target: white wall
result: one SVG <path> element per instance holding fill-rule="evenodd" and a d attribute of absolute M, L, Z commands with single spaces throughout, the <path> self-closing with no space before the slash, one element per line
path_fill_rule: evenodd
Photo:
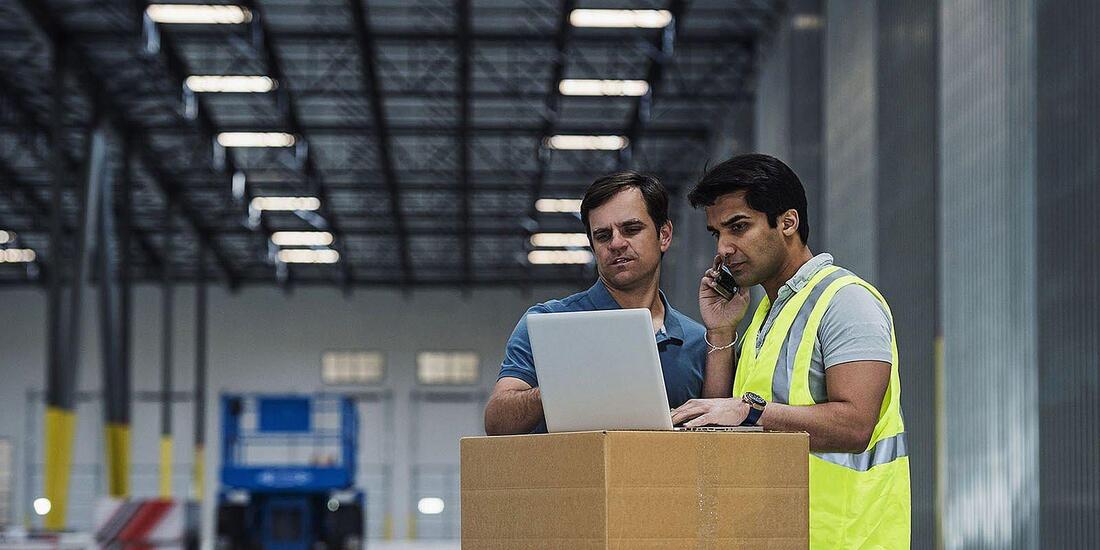
<path fill-rule="evenodd" d="M 474 350 L 481 356 L 481 382 L 474 390 L 486 392 L 494 382 L 506 340 L 519 316 L 534 302 L 570 294 L 580 288 L 542 289 L 527 297 L 515 290 L 476 290 L 467 298 L 452 290 L 418 290 L 407 297 L 398 291 L 358 291 L 348 298 L 334 288 L 298 288 L 289 295 L 276 288 L 246 288 L 235 294 L 221 288 L 210 288 L 208 365 L 207 495 L 215 495 L 218 463 L 217 397 L 220 392 L 312 392 L 325 390 L 320 377 L 321 352 L 332 349 L 369 349 L 385 351 L 387 364 L 385 387 L 393 392 L 393 448 L 396 467 L 392 479 L 393 494 L 387 506 L 395 517 L 394 535 L 405 536 L 407 515 L 415 505 L 410 496 L 412 463 L 458 464 L 458 437 L 481 433 L 481 403 L 429 403 L 414 411 L 408 396 L 415 390 L 415 355 L 420 350 Z M 27 417 L 26 393 L 43 389 L 46 351 L 46 293 L 36 289 L 0 289 L 0 437 L 10 437 L 16 444 L 15 522 L 21 522 L 37 489 L 22 481 L 28 437 L 41 453 L 41 419 Z M 136 290 L 133 333 L 134 391 L 150 391 L 159 389 L 161 316 L 159 288 L 144 285 Z M 182 286 L 176 296 L 174 371 L 177 390 L 191 390 L 194 359 L 193 290 Z M 79 379 L 81 390 L 99 390 L 101 375 L 94 289 L 86 293 Z M 134 404 L 133 464 L 155 464 L 159 414 L 155 403 Z M 174 488 L 177 494 L 187 494 L 192 450 L 192 414 L 189 402 L 174 406 L 176 438 L 174 458 L 178 472 Z M 75 462 L 101 461 L 101 424 L 97 407 L 82 407 Z M 381 406 L 365 405 L 363 423 L 382 437 Z M 360 441 L 365 461 L 381 460 L 383 441 Z M 156 490 L 153 472 L 133 481 L 134 494 Z M 408 434 L 419 435 L 411 448 Z M 420 532 L 426 536 L 429 527 L 422 522 Z M 415 418 L 420 419 L 414 433 L 410 425 Z M 75 485 L 73 491 L 89 489 Z"/>

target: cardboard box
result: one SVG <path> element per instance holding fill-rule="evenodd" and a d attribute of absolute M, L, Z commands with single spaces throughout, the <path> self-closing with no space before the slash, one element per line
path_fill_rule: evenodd
<path fill-rule="evenodd" d="M 461 525 L 463 549 L 573 549 L 808 548 L 808 435 L 804 433 L 612 431 L 467 438 L 461 440 Z"/>

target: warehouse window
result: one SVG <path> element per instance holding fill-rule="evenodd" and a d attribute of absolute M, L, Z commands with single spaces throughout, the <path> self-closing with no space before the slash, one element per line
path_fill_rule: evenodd
<path fill-rule="evenodd" d="M 322 357 L 322 379 L 325 384 L 336 385 L 374 384 L 381 382 L 384 375 L 385 362 L 383 353 L 379 351 L 325 351 Z"/>
<path fill-rule="evenodd" d="M 420 383 L 434 385 L 448 385 L 471 384 L 478 382 L 479 358 L 476 352 L 447 352 L 434 351 L 430 352 L 420 352 L 417 357 L 417 378 Z"/>
<path fill-rule="evenodd" d="M 0 438 L 0 527 L 8 527 L 11 523 L 11 511 L 13 468 L 12 446 L 10 440 L 6 438 Z"/>

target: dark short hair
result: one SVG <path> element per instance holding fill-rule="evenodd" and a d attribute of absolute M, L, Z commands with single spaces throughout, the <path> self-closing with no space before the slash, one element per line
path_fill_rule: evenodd
<path fill-rule="evenodd" d="M 688 199 L 694 208 L 711 206 L 723 195 L 744 190 L 746 203 L 752 209 L 766 214 L 770 227 L 776 227 L 778 215 L 792 209 L 797 210 L 799 217 L 799 235 L 804 244 L 808 244 L 809 228 L 805 190 L 798 177 L 790 167 L 775 157 L 762 154 L 742 154 L 729 159 L 707 170 L 688 195 Z"/>
<path fill-rule="evenodd" d="M 613 173 L 599 178 L 588 187 L 581 202 L 581 218 L 586 230 L 590 234 L 589 214 L 591 210 L 603 205 L 620 192 L 629 188 L 637 188 L 641 193 L 645 202 L 648 215 L 653 221 L 658 231 L 669 219 L 669 196 L 667 190 L 655 176 L 628 170 Z"/>

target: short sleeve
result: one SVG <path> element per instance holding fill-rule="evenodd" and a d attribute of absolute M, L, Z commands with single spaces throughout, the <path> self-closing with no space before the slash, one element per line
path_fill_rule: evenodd
<path fill-rule="evenodd" d="M 830 303 L 823 317 L 818 333 L 825 370 L 838 364 L 856 361 L 879 361 L 892 363 L 892 326 L 890 317 L 882 303 L 865 287 L 852 283 L 840 289 Z"/>
<path fill-rule="evenodd" d="M 536 305 L 527 311 L 517 324 L 507 343 L 498 379 L 509 377 L 520 379 L 534 387 L 538 387 L 538 382 L 535 369 L 527 324 L 527 315 L 533 313 L 542 313 L 547 312 L 546 308 Z"/>

